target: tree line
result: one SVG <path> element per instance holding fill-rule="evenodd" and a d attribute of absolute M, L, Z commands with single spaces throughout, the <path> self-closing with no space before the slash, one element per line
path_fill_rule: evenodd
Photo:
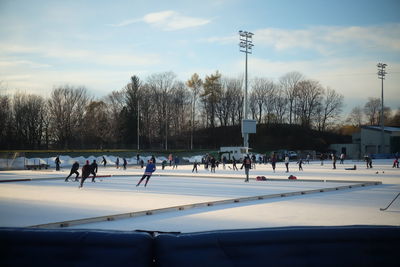
<path fill-rule="evenodd" d="M 210 140 L 215 133 L 213 129 L 220 127 L 239 126 L 243 117 L 243 81 L 241 77 L 234 78 L 222 76 L 218 71 L 202 78 L 194 74 L 185 82 L 178 80 L 173 72 L 153 73 L 143 81 L 137 75 L 132 76 L 128 84 L 120 90 L 116 90 L 101 98 L 92 97 L 86 88 L 66 85 L 53 88 L 48 98 L 20 92 L 13 95 L 0 95 L 0 145 L 2 149 L 85 148 L 176 149 L 210 148 L 216 146 Z M 284 75 L 276 82 L 269 79 L 256 77 L 250 81 L 249 105 L 250 117 L 256 120 L 258 124 L 283 124 L 294 125 L 325 132 L 333 128 L 342 112 L 344 97 L 333 89 L 323 87 L 318 81 L 307 79 L 299 72 L 291 72 Z M 204 135 L 206 128 L 208 137 Z"/>

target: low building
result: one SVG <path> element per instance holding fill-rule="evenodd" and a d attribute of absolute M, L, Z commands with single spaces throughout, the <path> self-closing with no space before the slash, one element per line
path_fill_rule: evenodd
<path fill-rule="evenodd" d="M 384 127 L 383 134 L 383 148 L 382 145 L 382 128 L 379 126 L 362 126 L 360 134 L 360 150 L 361 156 L 368 154 L 387 154 L 399 152 L 400 148 L 399 146 L 400 138 L 400 127 Z"/>
<path fill-rule="evenodd" d="M 379 126 L 362 126 L 359 132 L 352 135 L 352 144 L 334 144 L 330 145 L 330 149 L 335 150 L 339 154 L 343 153 L 346 154 L 347 158 L 358 159 L 363 158 L 366 154 L 373 155 L 376 157 L 391 157 L 393 153 L 400 152 L 400 127 L 384 127 L 383 134 L 383 142 L 384 144 L 382 148 L 382 128 Z"/>

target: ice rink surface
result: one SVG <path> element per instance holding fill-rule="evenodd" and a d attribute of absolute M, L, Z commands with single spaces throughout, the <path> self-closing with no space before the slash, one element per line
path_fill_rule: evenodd
<path fill-rule="evenodd" d="M 214 174 L 200 166 L 199 173 L 191 173 L 192 165 L 179 166 L 177 170 L 167 167 L 162 171 L 160 165 L 146 187 L 135 187 L 144 171 L 136 166 L 129 166 L 127 170 L 110 167 L 99 167 L 98 175 L 111 175 L 111 177 L 97 178 L 95 184 L 88 178 L 82 189 L 78 189 L 78 182 L 64 182 L 64 178 L 69 174 L 69 167 L 63 168 L 59 171 L 51 170 L 29 171 L 0 171 L 0 181 L 9 181 L 0 183 L 0 226 L 28 227 L 45 224 L 127 213 L 138 212 L 206 202 L 229 200 L 249 197 L 333 188 L 359 184 L 364 182 L 379 181 L 381 184 L 308 194 L 264 199 L 191 208 L 129 218 L 74 225 L 65 229 L 85 229 L 140 230 L 175 232 L 192 232 L 212 230 L 288 226 L 355 225 L 400 225 L 400 197 L 385 212 L 379 209 L 387 206 L 400 191 L 400 169 L 392 168 L 392 160 L 375 160 L 373 169 L 366 169 L 364 162 L 347 161 L 344 165 L 338 164 L 336 170 L 332 170 L 332 165 L 328 160 L 322 167 L 318 161 L 303 165 L 304 171 L 299 171 L 295 161 L 290 163 L 290 172 L 286 174 L 283 163 L 278 163 L 276 173 L 272 172 L 271 165 L 258 165 L 251 172 L 249 184 L 244 182 L 244 170 L 234 171 L 228 167 L 224 170 L 221 165 Z M 268 181 L 256 181 L 255 176 L 266 176 Z M 299 180 L 291 181 L 286 178 L 291 174 L 297 176 Z M 356 164 L 358 170 L 344 170 Z M 12 181 L 20 179 L 29 179 L 29 181 Z"/>

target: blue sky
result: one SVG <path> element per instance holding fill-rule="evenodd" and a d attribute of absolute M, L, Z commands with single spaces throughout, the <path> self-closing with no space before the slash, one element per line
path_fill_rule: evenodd
<path fill-rule="evenodd" d="M 279 77 L 291 71 L 298 71 L 308 78 L 320 81 L 323 86 L 333 88 L 345 96 L 346 112 L 357 105 L 363 105 L 369 97 L 380 97 L 381 84 L 376 74 L 376 63 L 381 62 L 388 64 L 385 85 L 385 103 L 394 109 L 400 106 L 400 1 L 338 0 L 334 1 L 314 0 L 262 0 L 258 1 L 226 0 L 180 1 L 122 1 L 118 0 L 110 1 L 89 0 L 75 1 L 37 0 L 33 1 L 9 0 L 0 0 L 0 88 L 10 94 L 16 90 L 47 96 L 53 87 L 67 84 L 87 87 L 93 96 L 103 96 L 126 85 L 132 75 L 137 75 L 144 81 L 150 74 L 167 71 L 174 71 L 180 80 L 185 81 L 195 72 L 202 77 L 218 71 L 228 77 L 242 77 L 244 72 L 244 54 L 239 52 L 239 29 L 254 32 L 254 45 L 253 54 L 249 56 L 249 77 L 264 77 L 278 82 Z"/>

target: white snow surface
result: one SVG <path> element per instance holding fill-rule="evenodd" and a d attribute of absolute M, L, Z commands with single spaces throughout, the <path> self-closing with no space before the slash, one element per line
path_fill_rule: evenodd
<path fill-rule="evenodd" d="M 78 189 L 78 182 L 64 182 L 64 178 L 69 174 L 69 166 L 76 160 L 82 163 L 87 159 L 83 158 L 62 158 L 62 171 L 55 171 L 53 166 L 50 170 L 35 170 L 0 171 L 0 181 L 10 180 L 0 183 L 0 227 L 27 227 L 42 224 L 162 208 L 196 203 L 315 189 L 329 188 L 365 181 L 379 181 L 383 184 L 326 192 L 218 205 L 163 213 L 126 219 L 76 225 L 65 229 L 94 229 L 193 232 L 213 230 L 288 226 L 368 225 L 400 225 L 400 197 L 385 211 L 379 210 L 388 205 L 400 191 L 400 169 L 392 168 L 392 160 L 374 160 L 374 169 L 366 169 L 364 162 L 347 161 L 344 165 L 337 164 L 337 169 L 333 171 L 331 162 L 326 161 L 323 167 L 318 161 L 303 165 L 304 171 L 299 171 L 295 162 L 290 162 L 290 172 L 286 173 L 284 163 L 278 163 L 276 173 L 272 172 L 271 165 L 258 165 L 250 171 L 250 183 L 244 183 L 244 170 L 234 171 L 228 167 L 224 170 L 221 164 L 214 174 L 199 165 L 199 173 L 192 173 L 192 165 L 180 165 L 177 170 L 167 166 L 165 170 L 158 166 L 147 187 L 135 187 L 144 170 L 135 165 L 129 165 L 127 170 L 117 169 L 112 165 L 115 158 L 108 157 L 110 167 L 99 166 L 98 175 L 112 175 L 112 177 L 97 178 L 95 184 L 88 178 L 82 189 Z M 286 180 L 290 174 L 297 176 L 299 180 L 293 181 Z M 256 181 L 255 176 L 266 176 L 268 181 Z M 344 170 L 356 164 L 358 170 Z M 33 179 L 30 181 L 10 181 L 17 179 Z M 136 163 L 136 159 L 131 158 L 131 164 Z"/>

